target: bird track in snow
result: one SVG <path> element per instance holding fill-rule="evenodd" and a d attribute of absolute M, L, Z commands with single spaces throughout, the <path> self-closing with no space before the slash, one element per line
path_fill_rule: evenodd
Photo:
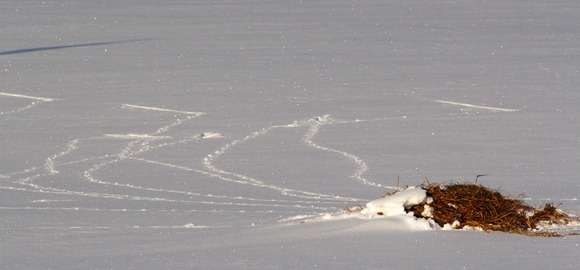
<path fill-rule="evenodd" d="M 22 112 L 32 108 L 42 103 L 55 101 L 53 100 L 56 100 L 52 98 L 40 97 L 32 96 L 20 94 L 4 92 L 0 92 L 0 96 L 23 99 L 32 100 L 30 103 L 24 106 L 16 108 L 12 110 L 6 111 L 0 111 L 0 116 L 12 114 Z"/>
<path fill-rule="evenodd" d="M 95 172 L 105 167 L 127 159 L 140 160 L 134 156 L 152 150 L 188 142 L 205 139 L 222 138 L 221 134 L 214 132 L 205 132 L 198 135 L 183 139 L 154 145 L 149 145 L 153 141 L 163 139 L 168 140 L 172 137 L 161 135 L 189 120 L 196 118 L 205 114 L 198 112 L 192 112 L 175 110 L 156 107 L 136 106 L 126 104 L 122 107 L 174 113 L 186 115 L 186 117 L 179 117 L 169 124 L 161 127 L 151 134 L 105 134 L 104 138 L 127 139 L 131 141 L 116 155 L 108 155 L 102 158 L 112 158 L 96 164 L 83 172 L 83 176 L 92 183 L 103 185 L 147 191 L 170 193 L 191 196 L 201 196 L 211 198 L 227 199 L 235 201 L 240 200 L 266 202 L 271 204 L 199 201 L 178 200 L 156 197 L 131 196 L 124 194 L 110 194 L 91 192 L 82 192 L 44 186 L 33 183 L 35 179 L 45 176 L 54 175 L 58 173 L 55 166 L 56 160 L 78 149 L 78 145 L 82 139 L 74 139 L 68 143 L 65 150 L 47 158 L 42 169 L 46 172 L 22 178 L 15 182 L 29 188 L 1 187 L 3 189 L 34 192 L 73 195 L 89 197 L 112 199 L 145 200 L 154 201 L 211 204 L 222 205 L 249 206 L 286 207 L 324 210 L 330 208 L 315 207 L 316 201 L 295 201 L 262 199 L 239 196 L 226 196 L 185 191 L 146 187 L 137 185 L 106 181 L 92 177 Z M 23 173 L 32 172 L 42 168 L 34 167 L 23 171 Z M 307 203 L 311 205 L 299 205 L 295 203 Z M 208 172 L 198 171 L 203 174 L 208 175 Z M 85 159 L 77 162 L 87 161 L 91 159 Z"/>
<path fill-rule="evenodd" d="M 280 187 L 272 185 L 267 185 L 261 180 L 248 176 L 237 173 L 224 170 L 216 167 L 213 163 L 236 146 L 265 135 L 276 129 L 293 128 L 308 127 L 308 130 L 302 139 L 304 143 L 318 150 L 330 152 L 342 155 L 353 161 L 357 167 L 352 177 L 366 185 L 390 189 L 397 189 L 399 188 L 380 184 L 370 181 L 363 177 L 368 168 L 365 162 L 355 155 L 343 151 L 321 146 L 311 141 L 317 133 L 322 125 L 351 124 L 374 121 L 380 121 L 398 119 L 405 119 L 405 116 L 399 117 L 388 117 L 371 119 L 337 120 L 331 119 L 329 114 L 304 120 L 299 120 L 283 125 L 274 125 L 257 130 L 242 138 L 234 140 L 226 144 L 214 152 L 206 156 L 203 161 L 204 165 L 208 171 L 218 174 L 231 176 L 245 181 L 246 184 L 267 187 L 279 191 L 282 195 L 302 198 L 324 200 L 357 201 L 361 201 L 362 199 L 330 194 L 326 194 Z"/>
<path fill-rule="evenodd" d="M 451 105 L 465 107 L 470 108 L 487 110 L 497 112 L 516 112 L 521 111 L 518 109 L 504 108 L 488 106 L 478 105 L 466 103 L 457 102 L 453 101 L 441 100 L 434 100 L 434 102 Z"/>
<path fill-rule="evenodd" d="M 402 117 L 388 117 L 371 119 L 335 120 L 326 115 L 303 120 L 294 121 L 285 125 L 275 125 L 255 131 L 240 139 L 231 141 L 207 156 L 203 160 L 204 170 L 163 162 L 140 158 L 139 154 L 175 145 L 215 138 L 223 138 L 221 134 L 213 132 L 207 132 L 179 140 L 165 134 L 186 122 L 206 114 L 205 113 L 139 105 L 123 104 L 122 108 L 133 110 L 149 111 L 174 114 L 176 119 L 168 124 L 157 128 L 153 133 L 138 134 L 134 133 L 120 134 L 105 134 L 100 138 L 123 139 L 130 141 L 116 154 L 109 154 L 104 156 L 87 158 L 83 160 L 68 162 L 72 163 L 103 159 L 82 172 L 83 178 L 92 183 L 101 185 L 153 192 L 176 194 L 192 197 L 199 196 L 208 198 L 230 200 L 225 202 L 180 200 L 156 197 L 135 196 L 124 194 L 73 191 L 43 186 L 33 183 L 36 178 L 58 174 L 58 159 L 63 157 L 78 149 L 82 139 L 75 139 L 69 142 L 64 150 L 47 158 L 42 168 L 34 167 L 24 171 L 26 173 L 41 169 L 45 172 L 20 179 L 17 183 L 33 189 L 2 187 L 4 189 L 25 190 L 43 193 L 65 194 L 100 198 L 190 203 L 245 206 L 292 207 L 325 210 L 329 208 L 315 206 L 318 204 L 359 201 L 363 199 L 293 189 L 269 184 L 263 180 L 217 168 L 213 163 L 233 148 L 238 145 L 265 135 L 275 129 L 296 128 L 308 128 L 301 140 L 307 145 L 315 149 L 340 155 L 352 161 L 356 169 L 351 177 L 365 185 L 382 188 L 393 189 L 398 188 L 373 182 L 364 177 L 368 169 L 368 165 L 359 157 L 350 153 L 317 144 L 313 140 L 322 126 L 327 125 L 352 124 L 375 121 L 398 119 Z M 93 176 L 100 170 L 124 160 L 133 160 L 185 171 L 189 171 L 225 181 L 240 184 L 275 190 L 282 195 L 303 199 L 299 200 L 264 199 L 239 196 L 228 196 L 141 186 L 132 184 L 109 181 Z M 10 178 L 12 175 L 3 175 L 3 178 Z M 244 200 L 252 203 L 239 203 Z M 153 145 L 157 140 L 162 142 Z M 39 101 L 49 101 L 40 98 Z"/>

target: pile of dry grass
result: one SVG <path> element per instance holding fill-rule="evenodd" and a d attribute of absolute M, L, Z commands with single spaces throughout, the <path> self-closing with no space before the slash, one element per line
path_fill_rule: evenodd
<path fill-rule="evenodd" d="M 531 235 L 556 236 L 558 234 L 534 231 L 541 222 L 560 224 L 567 224 L 572 218 L 548 203 L 541 209 L 531 207 L 516 199 L 507 198 L 498 192 L 476 184 L 452 184 L 448 185 L 430 184 L 423 187 L 430 198 L 425 202 L 407 209 L 408 212 L 412 211 L 416 217 L 431 218 L 441 226 L 453 223 L 455 228 L 462 228 L 466 226 L 477 227 L 487 231 L 499 231 Z"/>

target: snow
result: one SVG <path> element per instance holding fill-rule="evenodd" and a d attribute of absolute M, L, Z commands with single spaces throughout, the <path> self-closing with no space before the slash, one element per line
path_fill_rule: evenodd
<path fill-rule="evenodd" d="M 147 134 L 133 134 L 129 133 L 131 134 L 104 134 L 104 136 L 113 138 L 122 139 L 157 139 L 155 140 L 162 139 L 169 139 L 172 137 L 166 136 L 155 136 Z"/>
<path fill-rule="evenodd" d="M 516 112 L 520 110 L 518 109 L 501 108 L 497 107 L 485 106 L 470 104 L 458 102 L 442 100 L 433 100 L 436 102 L 444 104 L 448 104 L 453 105 L 465 107 L 472 108 L 487 110 L 498 112 Z"/>
<path fill-rule="evenodd" d="M 46 102 L 50 102 L 55 100 L 51 98 L 40 97 L 37 97 L 19 94 L 9 93 L 4 92 L 0 92 L 0 96 L 12 97 L 19 98 L 35 100 Z"/>
<path fill-rule="evenodd" d="M 544 222 L 540 222 L 535 230 L 540 231 L 548 231 L 560 233 L 572 232 L 576 232 L 576 233 L 580 232 L 580 222 L 576 220 L 575 220 L 565 224 L 561 224 Z"/>
<path fill-rule="evenodd" d="M 580 7 L 576 0 L 531 1 L 405 1 L 341 0 L 301 1 L 62 0 L 35 1 L 3 0 L 0 9 L 0 269 L 514 269 L 578 269 L 578 237 L 534 238 L 506 234 L 434 229 L 429 223 L 407 215 L 368 216 L 346 211 L 365 208 L 366 203 L 405 186 L 418 185 L 425 176 L 434 181 L 474 181 L 476 175 L 489 174 L 478 182 L 512 195 L 525 194 L 530 205 L 552 202 L 571 213 L 580 213 L 579 154 L 580 76 Z M 377 206 L 397 214 L 406 200 L 380 202 Z"/>
<path fill-rule="evenodd" d="M 415 218 L 412 213 L 406 213 L 405 208 L 421 203 L 426 199 L 426 194 L 425 190 L 419 187 L 409 187 L 405 189 L 385 196 L 385 197 L 368 202 L 365 207 L 350 207 L 336 212 L 324 213 L 317 215 L 297 215 L 279 220 L 279 222 L 289 224 L 321 223 L 323 222 L 348 223 L 353 220 L 364 221 L 363 223 L 352 226 L 351 230 L 364 231 L 380 231 L 384 232 L 395 231 L 417 231 L 434 230 L 440 228 L 437 224 L 431 220 L 419 218 Z"/>
<path fill-rule="evenodd" d="M 424 208 L 424 210 L 420 213 L 422 217 L 432 218 L 433 216 L 433 208 L 431 206 L 427 205 L 425 205 Z"/>
<path fill-rule="evenodd" d="M 411 206 L 419 204 L 425 201 L 426 197 L 426 191 L 419 187 L 408 187 L 407 189 L 395 193 L 376 200 L 374 200 L 366 204 L 366 207 L 362 211 L 363 214 L 375 215 L 394 216 L 406 215 L 405 208 L 411 207 Z"/>

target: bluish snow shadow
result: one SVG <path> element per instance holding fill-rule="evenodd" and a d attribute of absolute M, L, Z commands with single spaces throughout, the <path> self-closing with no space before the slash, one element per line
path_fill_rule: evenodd
<path fill-rule="evenodd" d="M 29 53 L 41 51 L 54 50 L 73 48 L 87 47 L 98 46 L 129 43 L 138 42 L 149 41 L 153 39 L 132 39 L 130 40 L 124 40 L 114 41 L 102 42 L 84 43 L 64 45 L 29 48 L 19 49 L 4 51 L 0 51 L 0 56 L 16 54 Z"/>

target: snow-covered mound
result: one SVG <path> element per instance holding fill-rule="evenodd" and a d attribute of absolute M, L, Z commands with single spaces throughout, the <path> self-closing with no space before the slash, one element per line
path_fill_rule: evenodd
<path fill-rule="evenodd" d="M 306 223 L 330 221 L 340 222 L 345 221 L 360 220 L 351 227 L 356 230 L 386 230 L 401 231 L 399 230 L 414 231 L 420 230 L 422 231 L 439 229 L 439 226 L 431 220 L 413 217 L 413 213 L 408 213 L 404 210 L 416 205 L 420 204 L 428 199 L 425 190 L 419 187 L 410 187 L 408 188 L 375 200 L 369 202 L 363 207 L 351 207 L 343 210 L 337 213 L 330 213 L 314 216 L 304 216 L 304 215 L 286 218 L 279 221 L 285 223 Z"/>
<path fill-rule="evenodd" d="M 424 189 L 417 187 L 409 187 L 409 188 L 370 202 L 366 204 L 365 208 L 361 210 L 361 214 L 375 216 L 375 215 L 382 216 L 396 216 L 407 215 L 405 209 L 423 202 L 427 197 L 426 192 Z"/>
<path fill-rule="evenodd" d="M 475 205 L 496 209 L 497 215 L 483 221 L 474 220 L 471 215 L 480 216 L 485 216 L 489 214 L 467 202 L 470 194 L 462 194 L 458 197 L 461 204 L 454 200 L 454 204 L 448 203 L 453 210 L 451 215 L 441 209 L 441 201 L 446 201 L 432 192 L 434 186 L 422 187 L 410 187 L 369 202 L 363 207 L 352 207 L 345 209 L 338 213 L 334 213 L 317 216 L 295 216 L 279 221 L 287 223 L 349 220 L 351 225 L 354 218 L 362 221 L 358 223 L 355 222 L 352 227 L 365 230 L 449 230 L 453 229 L 500 231 L 540 236 L 551 236 L 573 234 L 578 230 L 578 219 L 548 205 L 543 209 L 535 209 L 516 200 L 510 199 L 505 199 L 498 193 L 481 186 L 473 185 L 449 185 L 450 189 L 464 188 L 475 191 L 475 195 L 487 193 L 494 194 L 494 198 L 488 199 L 484 198 L 476 200 Z M 494 208 L 498 202 L 504 204 L 508 203 L 518 206 L 532 214 L 528 216 L 524 213 L 519 213 L 518 209 L 506 211 L 509 215 L 524 218 L 527 222 L 528 226 L 521 229 L 512 229 L 508 226 L 500 227 L 496 221 L 508 215 L 500 208 Z M 446 216 L 452 216 L 449 221 L 442 218 Z M 469 211 L 469 215 L 464 213 Z"/>

